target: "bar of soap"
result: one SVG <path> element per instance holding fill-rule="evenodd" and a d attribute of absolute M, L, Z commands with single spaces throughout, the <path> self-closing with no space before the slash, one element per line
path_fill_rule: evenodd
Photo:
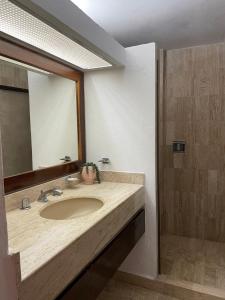
<path fill-rule="evenodd" d="M 71 182 L 76 183 L 74 182 L 79 183 L 80 180 L 77 178 L 70 177 L 66 179 L 69 181 L 67 182 Z"/>
<path fill-rule="evenodd" d="M 76 186 L 80 181 L 78 178 L 74 177 L 68 177 L 67 180 L 67 184 L 69 188 L 75 188 Z"/>

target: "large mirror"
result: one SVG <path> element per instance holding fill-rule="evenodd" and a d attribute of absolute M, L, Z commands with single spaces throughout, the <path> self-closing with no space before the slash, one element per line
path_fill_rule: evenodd
<path fill-rule="evenodd" d="M 31 171 L 50 167 L 56 165 L 78 160 L 77 118 L 76 103 L 76 82 L 66 78 L 35 68 L 30 67 L 12 60 L 0 56 L 0 121 L 2 142 L 3 160 L 3 167 L 4 177 L 12 176 Z"/>
<path fill-rule="evenodd" d="M 4 185 L 5 193 L 9 193 L 79 171 L 80 167 L 85 161 L 86 157 L 85 144 L 85 122 L 84 99 L 84 74 L 80 71 L 55 57 L 50 56 L 46 53 L 39 53 L 35 50 L 15 43 L 0 37 L 0 113 L 1 145 L 3 161 Z"/>

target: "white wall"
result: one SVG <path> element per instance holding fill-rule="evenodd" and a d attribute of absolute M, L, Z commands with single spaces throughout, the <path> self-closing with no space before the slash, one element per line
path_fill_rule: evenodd
<path fill-rule="evenodd" d="M 32 147 L 33 169 L 37 169 L 40 167 L 46 167 L 59 164 L 61 161 L 59 159 L 67 155 L 68 155 L 74 160 L 78 159 L 77 119 L 76 102 L 76 84 L 74 81 L 64 78 L 56 76 L 49 76 L 29 71 L 28 72 L 29 98 L 30 108 L 31 137 Z"/>
<path fill-rule="evenodd" d="M 146 173 L 146 231 L 144 236 L 123 264 L 121 270 L 141 275 L 147 277 L 155 277 L 157 274 L 157 257 L 158 253 L 157 246 L 157 222 L 156 187 L 156 94 L 156 56 L 155 43 L 148 44 L 132 47 L 126 49 L 126 66 L 124 69 L 96 71 L 85 74 L 85 88 L 87 155 L 87 160 L 96 162 L 103 156 L 109 157 L 112 163 L 110 169 L 121 171 L 142 172 Z"/>

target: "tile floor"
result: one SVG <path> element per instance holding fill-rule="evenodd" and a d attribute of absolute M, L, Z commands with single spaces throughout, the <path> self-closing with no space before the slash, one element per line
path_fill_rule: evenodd
<path fill-rule="evenodd" d="M 211 287 L 217 287 L 215 288 L 225 289 L 225 243 L 206 241 L 198 239 L 184 237 L 171 235 L 163 235 L 161 238 L 161 249 L 160 253 L 161 259 L 161 274 L 166 274 L 169 279 L 189 281 Z"/>
<path fill-rule="evenodd" d="M 157 293 L 154 292 L 150 290 L 125 283 L 118 280 L 112 280 L 110 281 L 102 292 L 97 299 L 98 300 L 178 300 L 178 299 L 164 295 Z"/>

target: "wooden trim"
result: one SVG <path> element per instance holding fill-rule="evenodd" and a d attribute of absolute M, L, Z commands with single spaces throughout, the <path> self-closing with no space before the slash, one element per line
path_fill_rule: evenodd
<path fill-rule="evenodd" d="M 3 38 L 0 38 L 0 55 L 44 70 L 69 79 L 76 82 L 76 94 L 77 116 L 78 144 L 78 159 L 79 160 L 47 168 L 24 173 L 9 177 L 4 178 L 5 193 L 10 193 L 57 178 L 79 171 L 80 167 L 86 160 L 85 129 L 85 118 L 84 95 L 84 74 L 79 70 L 77 70 L 51 58 L 20 45 L 14 43 Z"/>
<path fill-rule="evenodd" d="M 103 250 L 74 280 L 55 300 L 68 300 L 79 299 L 92 300 L 96 299 L 99 294 L 104 288 L 109 279 L 113 276 L 115 272 L 144 233 L 145 231 L 145 213 L 144 209 L 140 209 L 133 217 L 121 230 L 117 235 Z"/>
<path fill-rule="evenodd" d="M 4 182 L 5 192 L 6 194 L 10 193 L 29 187 L 42 183 L 67 175 L 77 172 L 79 172 L 82 162 L 78 160 L 79 161 L 75 161 L 47 168 L 24 173 L 13 176 L 7 177 L 4 178 Z"/>
<path fill-rule="evenodd" d="M 39 68 L 48 72 L 51 72 L 60 76 L 65 77 L 69 79 L 77 81 L 81 80 L 82 76 L 83 76 L 83 72 L 75 69 L 53 59 L 45 56 L 23 46 L 14 43 L 3 38 L 0 38 L 0 55 L 8 58 L 13 59 L 31 66 Z"/>
<path fill-rule="evenodd" d="M 16 87 L 4 85 L 0 85 L 0 90 L 3 90 L 16 92 L 29 93 L 29 90 L 27 89 Z"/>
<path fill-rule="evenodd" d="M 86 161 L 86 148 L 85 129 L 85 111 L 84 92 L 84 76 L 82 76 L 82 78 L 78 81 L 77 82 L 76 89 L 77 109 L 77 118 L 78 138 L 78 156 L 81 161 Z"/>
<path fill-rule="evenodd" d="M 158 203 L 157 202 L 158 210 L 158 269 L 159 275 L 161 272 L 161 266 L 160 255 L 161 251 L 160 242 L 160 202 L 163 182 L 162 177 L 163 179 L 163 174 L 162 170 L 163 164 L 162 160 L 163 158 L 162 150 L 163 142 L 163 128 L 164 122 L 163 124 L 164 106 L 163 104 L 164 100 L 164 80 L 165 56 L 165 52 L 163 49 L 159 49 L 158 53 L 157 76 L 157 111 L 157 158 L 158 156 L 157 163 L 157 179 L 158 177 L 157 184 L 158 195 L 157 199 Z"/>

